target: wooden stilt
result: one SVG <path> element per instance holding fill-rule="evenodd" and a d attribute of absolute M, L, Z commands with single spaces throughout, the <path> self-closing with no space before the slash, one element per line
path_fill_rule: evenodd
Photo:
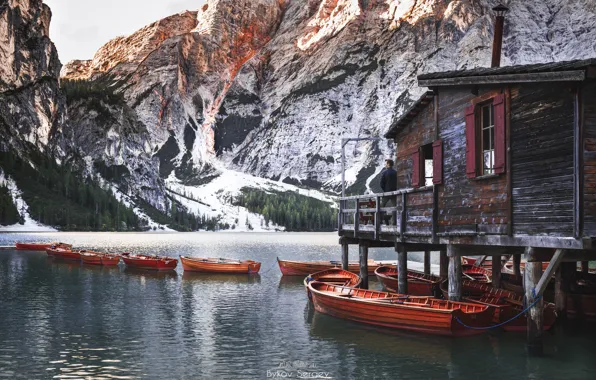
<path fill-rule="evenodd" d="M 448 276 L 448 267 L 449 261 L 447 256 L 447 252 L 446 248 L 440 250 L 440 277 L 446 279 Z"/>
<path fill-rule="evenodd" d="M 569 289 L 568 286 L 567 277 L 565 274 L 565 264 L 567 263 L 562 263 L 557 269 L 555 275 L 555 305 L 558 319 L 565 320 L 567 316 L 567 294 Z"/>
<path fill-rule="evenodd" d="M 398 293 L 403 294 L 408 294 L 407 283 L 407 251 L 404 245 L 396 244 L 395 248 L 397 252 L 398 260 L 397 258 L 398 280 Z"/>
<path fill-rule="evenodd" d="M 359 247 L 359 256 L 360 276 L 362 280 L 360 288 L 364 289 L 368 289 L 368 255 L 369 245 L 368 241 L 360 240 Z"/>
<path fill-rule="evenodd" d="M 342 241 L 341 245 L 342 247 L 342 269 L 344 270 L 348 270 L 349 256 L 349 245 L 345 242 Z"/>
<path fill-rule="evenodd" d="M 542 336 L 543 332 L 543 299 L 536 300 L 536 289 L 542 274 L 542 262 L 530 261 L 533 252 L 533 248 L 526 248 L 526 264 L 524 273 L 524 277 L 526 304 L 529 306 L 533 305 L 529 311 L 527 319 L 527 340 L 528 354 L 536 356 L 541 356 L 543 352 Z"/>
<path fill-rule="evenodd" d="M 513 267 L 514 275 L 518 277 L 521 276 L 521 268 L 520 270 L 521 262 L 521 255 L 515 254 L 513 256 Z"/>
<path fill-rule="evenodd" d="M 582 273 L 586 273 L 585 274 L 589 273 L 589 262 L 587 261 L 582 261 L 581 264 L 581 269 Z"/>
<path fill-rule="evenodd" d="M 495 255 L 497 256 L 492 256 L 492 283 L 493 287 L 498 288 L 502 287 L 501 286 L 501 267 L 502 269 L 501 262 L 501 256 Z"/>
<path fill-rule="evenodd" d="M 447 250 L 447 254 L 449 262 L 448 269 L 448 284 L 449 300 L 456 301 L 460 301 L 462 297 L 462 265 L 461 258 L 457 254 L 457 248 L 453 245 L 448 245 Z"/>
<path fill-rule="evenodd" d="M 431 257 L 430 256 L 431 254 L 429 250 L 428 250 L 424 252 L 424 273 L 426 274 L 430 274 L 431 270 L 430 269 L 431 263 L 430 261 Z"/>

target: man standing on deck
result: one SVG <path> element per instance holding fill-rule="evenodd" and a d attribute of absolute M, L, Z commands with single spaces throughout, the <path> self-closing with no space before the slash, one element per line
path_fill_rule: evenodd
<path fill-rule="evenodd" d="M 390 159 L 385 159 L 385 169 L 381 172 L 380 186 L 383 192 L 392 192 L 397 190 L 397 171 L 393 168 L 394 164 L 394 161 Z M 381 207 L 396 207 L 396 196 L 383 196 L 381 202 Z M 384 218 L 386 225 L 390 219 L 392 225 L 395 225 L 395 212 L 396 211 L 392 212 L 390 217 L 385 216 Z"/>

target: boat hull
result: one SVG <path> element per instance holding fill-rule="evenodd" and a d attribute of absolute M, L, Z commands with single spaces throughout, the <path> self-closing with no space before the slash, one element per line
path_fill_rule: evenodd
<path fill-rule="evenodd" d="M 66 249 L 58 248 L 47 248 L 46 251 L 47 254 L 57 259 L 68 260 L 74 260 L 79 261 L 81 260 L 81 256 L 80 252 Z"/>
<path fill-rule="evenodd" d="M 175 270 L 179 260 L 172 258 L 152 258 L 148 256 L 122 256 L 122 259 L 127 266 L 137 269 L 162 271 Z"/>
<path fill-rule="evenodd" d="M 49 248 L 54 244 L 52 243 L 16 243 L 16 249 L 19 250 L 40 251 L 44 251 L 48 248 Z"/>
<path fill-rule="evenodd" d="M 314 281 L 322 282 L 335 285 L 340 285 L 345 287 L 356 288 L 360 286 L 362 280 L 357 274 L 337 268 L 334 268 L 322 271 L 311 274 L 304 279 L 304 285 L 309 299 L 311 299 L 311 294 L 308 285 L 309 282 Z"/>
<path fill-rule="evenodd" d="M 424 273 L 410 270 L 408 270 L 408 286 L 408 294 L 415 296 L 436 296 L 440 294 L 439 286 L 442 278 L 431 275 L 425 275 Z M 374 272 L 378 280 L 383 286 L 383 288 L 390 292 L 397 293 L 398 291 L 398 272 L 396 268 L 381 266 Z"/>
<path fill-rule="evenodd" d="M 84 264 L 93 265 L 114 266 L 118 265 L 120 260 L 120 256 L 116 255 L 100 253 L 96 252 L 87 252 L 81 254 L 81 259 Z"/>
<path fill-rule="evenodd" d="M 198 259 L 183 257 L 182 255 L 181 260 L 183 268 L 186 271 L 209 273 L 246 274 L 256 274 L 260 271 L 261 264 L 260 262 L 250 261 L 226 262 L 209 261 L 208 259 Z"/>
<path fill-rule="evenodd" d="M 481 327 L 488 326 L 492 320 L 494 312 L 492 308 L 482 305 L 437 300 L 430 297 L 417 297 L 420 304 L 415 306 L 407 305 L 408 301 L 398 304 L 400 297 L 405 300 L 417 298 L 388 293 L 359 289 L 354 289 L 324 284 L 324 288 L 317 284 L 318 289 L 334 288 L 334 292 L 321 291 L 314 288 L 315 282 L 311 282 L 309 285 L 315 310 L 335 317 L 366 324 L 402 330 L 449 336 L 461 336 L 476 335 L 484 332 L 484 330 L 465 328 L 463 324 L 473 327 Z M 450 309 L 441 309 L 437 307 L 444 307 Z M 336 292 L 339 287 L 341 293 Z M 469 312 L 463 312 L 463 308 Z"/>
<path fill-rule="evenodd" d="M 342 266 L 341 262 L 333 261 L 316 261 L 310 262 L 296 261 L 282 260 L 278 259 L 278 264 L 281 271 L 284 276 L 306 276 L 310 274 L 334 268 L 341 268 Z M 383 264 L 370 260 L 368 262 L 368 275 L 374 275 L 375 270 Z M 358 262 L 350 262 L 348 268 L 349 271 L 356 274 L 360 274 L 360 267 Z"/>

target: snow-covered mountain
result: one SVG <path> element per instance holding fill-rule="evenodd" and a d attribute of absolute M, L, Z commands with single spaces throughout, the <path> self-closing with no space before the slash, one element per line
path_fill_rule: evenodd
<path fill-rule="evenodd" d="M 188 11 L 159 20 L 126 37 L 115 38 L 102 47 L 91 61 L 73 61 L 63 66 L 61 80 L 69 107 L 57 92 L 58 59 L 47 34 L 50 10 L 38 0 L 9 0 L 0 4 L 0 56 L 10 58 L 0 65 L 0 129 L 12 139 L 34 142 L 40 149 L 49 146 L 64 157 L 80 156 L 90 172 L 99 173 L 133 198 L 139 196 L 162 210 L 166 209 L 168 189 L 182 188 L 210 207 L 187 204 L 189 208 L 222 215 L 241 215 L 226 205 L 226 191 L 233 178 L 270 190 L 276 181 L 336 193 L 340 184 L 341 137 L 382 136 L 396 118 L 426 89 L 417 88 L 415 76 L 427 72 L 470 68 L 490 65 L 495 0 L 211 0 L 200 9 Z M 502 65 L 569 60 L 596 56 L 596 2 L 589 0 L 503 0 L 510 9 L 506 17 Z M 393 147 L 385 141 L 350 144 L 347 150 L 347 178 L 354 191 L 363 191 L 378 173 L 383 157 L 393 155 Z M 35 34 L 39 42 L 33 51 L 27 50 L 26 33 Z"/>

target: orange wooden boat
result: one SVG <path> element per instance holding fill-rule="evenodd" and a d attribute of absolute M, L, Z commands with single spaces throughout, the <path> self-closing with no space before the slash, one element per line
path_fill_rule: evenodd
<path fill-rule="evenodd" d="M 176 258 L 161 256 L 151 255 L 153 256 L 136 254 L 127 253 L 123 253 L 121 256 L 125 264 L 130 267 L 138 269 L 157 270 L 175 270 L 178 262 Z"/>
<path fill-rule="evenodd" d="M 80 251 L 74 251 L 70 249 L 66 248 L 57 247 L 55 248 L 48 248 L 47 247 L 46 252 L 48 255 L 58 259 L 73 260 L 81 260 L 81 256 Z"/>
<path fill-rule="evenodd" d="M 103 253 L 99 252 L 89 251 L 80 251 L 81 259 L 84 264 L 96 265 L 113 266 L 118 265 L 120 261 L 120 255 Z"/>
<path fill-rule="evenodd" d="M 494 323 L 498 324 L 510 321 L 501 327 L 506 331 L 527 331 L 527 323 L 526 316 L 522 315 L 513 320 L 511 319 L 519 315 L 524 309 L 524 298 L 521 296 L 509 290 L 495 288 L 490 285 L 477 282 L 464 280 L 462 283 L 462 292 L 467 296 L 464 300 L 488 305 L 496 308 L 495 312 Z M 544 330 L 549 330 L 556 321 L 557 317 L 555 305 L 545 301 L 543 318 Z"/>
<path fill-rule="evenodd" d="M 336 317 L 377 326 L 449 336 L 463 336 L 479 334 L 485 330 L 471 329 L 464 326 L 479 327 L 490 326 L 494 313 L 494 308 L 474 303 L 454 302 L 435 299 L 431 297 L 419 297 L 383 292 L 345 287 L 313 281 L 308 284 L 316 311 Z"/>
<path fill-rule="evenodd" d="M 278 263 L 281 271 L 284 276 L 307 276 L 312 273 L 323 271 L 329 269 L 342 267 L 342 263 L 338 261 L 299 261 L 281 260 L 277 258 Z M 386 265 L 396 265 L 396 261 L 380 261 L 368 260 L 368 274 L 373 276 L 375 271 L 379 266 Z M 349 262 L 348 270 L 353 273 L 358 274 L 360 273 L 360 269 L 359 262 Z"/>
<path fill-rule="evenodd" d="M 184 271 L 190 271 L 212 273 L 218 273 L 253 274 L 257 274 L 260 269 L 262 263 L 250 260 L 239 261 L 241 260 L 218 258 L 191 258 L 182 256 L 180 257 Z"/>
<path fill-rule="evenodd" d="M 416 296 L 436 296 L 440 294 L 440 290 L 439 285 L 442 280 L 440 277 L 432 275 L 427 275 L 421 272 L 410 270 L 407 271 L 408 288 L 408 294 Z M 397 268 L 388 266 L 381 266 L 374 272 L 378 280 L 382 284 L 384 289 L 390 292 L 397 293 L 398 289 L 398 272 Z"/>
<path fill-rule="evenodd" d="M 333 268 L 326 270 L 322 271 L 311 274 L 304 279 L 304 285 L 306 289 L 309 300 L 311 297 L 310 291 L 308 289 L 308 282 L 315 281 L 355 288 L 360 286 L 361 282 L 360 276 L 349 271 L 344 270 L 339 268 Z"/>
<path fill-rule="evenodd" d="M 63 243 L 51 242 L 53 243 L 16 243 L 16 250 L 44 251 L 48 248 L 59 248 L 72 249 L 72 245 Z"/>
<path fill-rule="evenodd" d="M 482 267 L 478 267 L 471 265 L 462 265 L 462 275 L 464 279 L 476 281 L 486 283 L 490 283 L 492 279 L 492 271 Z"/>

